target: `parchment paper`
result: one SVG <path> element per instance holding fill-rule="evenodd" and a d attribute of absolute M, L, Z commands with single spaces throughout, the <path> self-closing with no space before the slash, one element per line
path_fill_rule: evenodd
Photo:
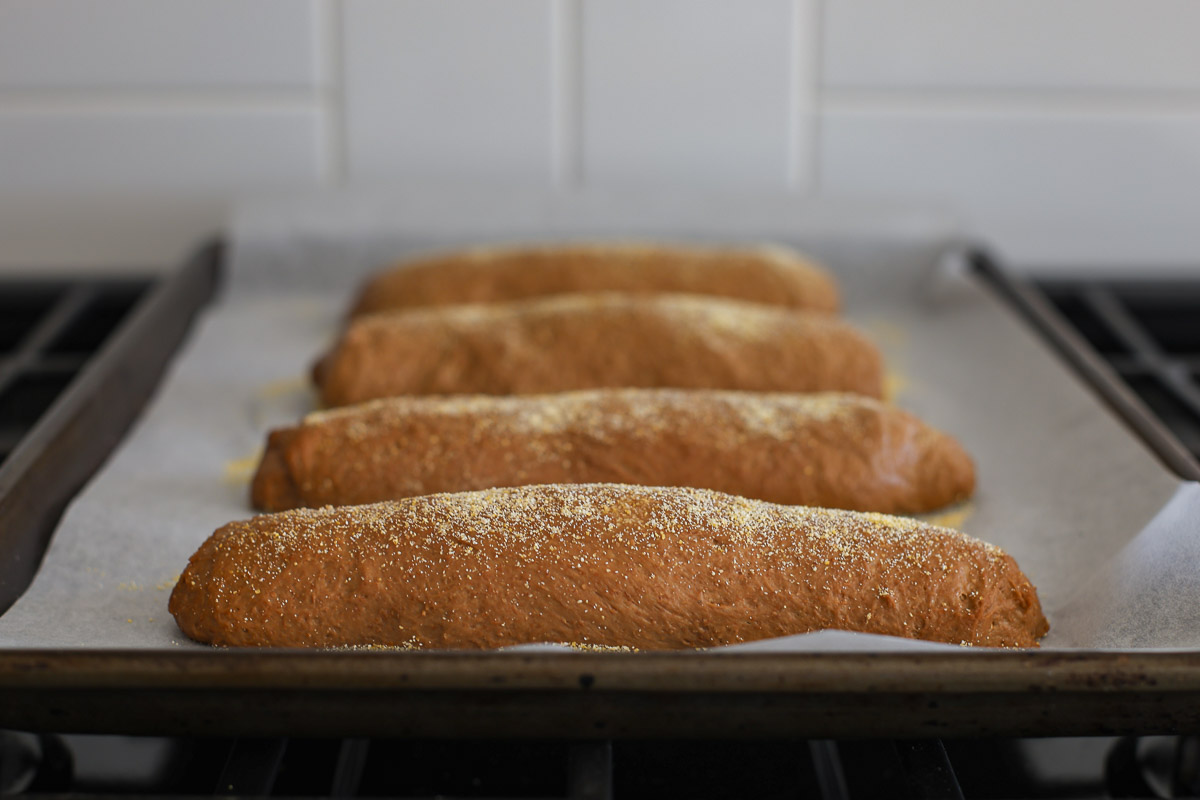
<path fill-rule="evenodd" d="M 167 596 L 188 557 L 216 527 L 248 515 L 247 482 L 268 427 L 291 423 L 314 406 L 305 377 L 313 360 L 332 339 L 349 295 L 362 274 L 410 251 L 475 241 L 600 237 L 757 241 L 769 239 L 802 246 L 825 260 L 845 287 L 847 316 L 874 337 L 888 359 L 895 402 L 959 437 L 977 460 L 980 489 L 972 502 L 930 517 L 1002 546 L 1012 554 L 1037 586 L 1052 629 L 1043 647 L 1124 648 L 1197 648 L 1200 640 L 1200 486 L 1177 480 L 983 288 L 955 269 L 956 229 L 952 222 L 916 213 L 842 204 L 817 206 L 786 198 L 698 199 L 426 191 L 388 196 L 328 195 L 245 205 L 233 225 L 234 252 L 226 294 L 195 329 L 133 433 L 65 514 L 33 586 L 0 621 L 0 648 L 200 648 L 181 635 L 166 610 Z M 826 632 L 745 645 L 726 650 L 906 650 L 945 647 L 877 636 Z"/>

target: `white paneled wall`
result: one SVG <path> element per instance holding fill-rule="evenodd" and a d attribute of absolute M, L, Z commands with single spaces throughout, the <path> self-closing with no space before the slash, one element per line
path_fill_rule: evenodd
<path fill-rule="evenodd" d="M 821 191 L 836 194 L 864 194 L 925 201 L 952 208 L 1016 261 L 1057 265 L 1096 264 L 1135 268 L 1151 264 L 1191 265 L 1200 274 L 1200 67 L 1200 4 L 1184 0 L 998 0 L 909 0 L 903 4 L 869 0 L 828 0 L 824 13 L 821 134 L 818 144 Z"/>
<path fill-rule="evenodd" d="M 194 241 L 222 226 L 230 199 L 242 192 L 316 187 L 330 175 L 327 7 L 311 0 L 0 0 L 0 265 L 15 269 L 37 266 L 136 266 L 172 262 Z"/>
<path fill-rule="evenodd" d="M 17 89 L 78 88 L 264 89 L 271 88 L 311 89 L 318 82 L 318 49 L 317 4 L 311 0 L 206 0 L 197 3 L 174 0 L 5 0 L 0 3 L 0 86 Z"/>
<path fill-rule="evenodd" d="M 349 184 L 377 186 L 419 180 L 506 182 L 566 190 L 628 184 L 690 191 L 753 190 L 880 198 L 951 208 L 1014 259 L 1026 264 L 1200 264 L 1200 46 L 1200 5 L 1190 0 L 776 0 L 408 0 L 0 0 L 0 267 L 168 264 L 198 237 L 219 227 L 231 200 L 244 194 Z"/>
<path fill-rule="evenodd" d="M 234 109 L 199 110 L 187 107 L 164 111 L 140 104 L 124 109 L 38 108 L 0 111 L 0 170 L 5 194 L 138 192 L 145 193 L 168 192 L 221 194 L 233 187 L 260 188 L 315 184 L 320 176 L 320 117 L 313 109 Z"/>
<path fill-rule="evenodd" d="M 955 88 L 969 90 L 1139 89 L 1144 90 L 1200 89 L 1200 51 L 1195 42 L 1200 29 L 1200 4 L 1188 0 L 914 0 L 899 3 L 882 0 L 828 0 L 826 14 L 824 83 L 833 88 Z"/>
<path fill-rule="evenodd" d="M 796 30 L 791 0 L 760 0 L 751 4 L 713 0 L 584 0 L 582 22 L 582 176 L 585 184 L 697 185 L 783 189 L 790 184 L 794 88 L 791 51 L 804 32 Z"/>
<path fill-rule="evenodd" d="M 414 179 L 473 177 L 487 181 L 548 182 L 551 170 L 552 108 L 552 24 L 550 0 L 508 0 L 499 3 L 476 0 L 347 0 L 345 7 L 345 116 L 348 177 L 351 181 L 369 183 Z"/>
<path fill-rule="evenodd" d="M 1200 115 L 1145 111 L 1135 115 L 1098 111 L 1064 113 L 1053 109 L 989 109 L 970 112 L 883 110 L 868 108 L 831 110 L 824 115 L 821 145 L 823 186 L 838 194 L 912 198 L 955 211 L 1002 248 L 1010 259 L 1063 266 L 1091 262 L 1139 268 L 1151 263 L 1192 261 L 1200 276 L 1200 147 Z"/>

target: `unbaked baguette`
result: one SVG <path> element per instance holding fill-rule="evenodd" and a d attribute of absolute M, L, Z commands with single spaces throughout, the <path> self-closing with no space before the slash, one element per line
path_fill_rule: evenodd
<path fill-rule="evenodd" d="M 707 247 L 617 243 L 597 243 L 508 247 L 483 247 L 431 255 L 402 263 L 373 277 L 364 285 L 352 312 L 358 314 L 401 308 L 484 302 L 501 302 L 562 293 L 612 291 L 638 293 L 679 292 L 722 296 L 767 304 L 831 312 L 838 310 L 838 289 L 829 274 L 799 253 L 781 246 L 743 247 Z"/>
<path fill-rule="evenodd" d="M 873 345 L 852 327 L 833 317 L 739 302 L 686 295 L 636 296 L 600 292 L 492 305 L 468 305 L 429 310 L 384 313 L 355 318 L 315 371 L 324 406 L 348 405 L 382 397 L 410 394 L 531 394 L 617 386 L 733 389 L 763 391 L 846 391 L 877 397 L 882 393 L 883 359 Z"/>
<path fill-rule="evenodd" d="M 926 512 L 970 496 L 975 482 L 971 459 L 956 441 L 905 412 L 869 398 L 845 394 L 767 394 L 707 390 L 613 389 L 514 397 L 472 396 L 391 398 L 308 416 L 300 426 L 273 431 L 252 484 L 252 503 L 261 510 L 368 503 L 417 495 L 529 484 L 610 482 L 701 487 L 781 503 L 896 513 Z"/>
<path fill-rule="evenodd" d="M 423 648 L 487 648 L 541 641 L 656 649 L 708 647 L 829 628 L 987 646 L 1032 647 L 1047 630 L 1034 587 L 1005 552 L 959 533 L 905 518 L 769 504 L 706 490 L 587 484 L 566 486 L 529 486 L 472 493 L 429 495 L 373 505 L 290 511 L 229 524 L 215 532 L 194 554 L 171 595 L 170 610 L 186 636 L 217 645 L 323 647 L 366 645 Z"/>

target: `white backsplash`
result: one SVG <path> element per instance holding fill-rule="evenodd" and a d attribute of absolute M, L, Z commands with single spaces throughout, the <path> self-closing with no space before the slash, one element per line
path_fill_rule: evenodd
<path fill-rule="evenodd" d="M 580 87 L 582 124 L 581 175 L 584 185 L 661 185 L 691 187 L 785 189 L 790 184 L 789 165 L 797 141 L 791 123 L 795 113 L 793 46 L 811 47 L 812 31 L 798 30 L 791 0 L 757 0 L 750 4 L 713 0 L 583 0 Z M 805 83 L 814 80 L 810 70 L 802 77 Z"/>
<path fill-rule="evenodd" d="M 432 180 L 503 182 L 560 189 L 637 186 L 686 191 L 781 191 L 818 196 L 861 196 L 952 209 L 1013 260 L 1024 265 L 1104 265 L 1200 271 L 1200 174 L 1200 6 L 1191 0 L 757 0 L 740 4 L 721 0 L 0 0 L 0 269 L 169 264 L 195 240 L 217 228 L 232 198 L 252 193 Z"/>

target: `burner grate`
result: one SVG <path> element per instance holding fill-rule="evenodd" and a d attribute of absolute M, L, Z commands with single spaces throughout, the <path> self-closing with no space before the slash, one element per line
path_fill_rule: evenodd
<path fill-rule="evenodd" d="M 1039 285 L 1047 298 L 1194 455 L 1200 458 L 1200 282 L 1110 282 L 1048 281 Z"/>
<path fill-rule="evenodd" d="M 593 741 L 286 738 L 252 739 L 31 734 L 0 732 L 0 796 L 92 798 L 113 797 L 396 797 L 452 800 L 518 798 L 589 800 L 687 797 L 696 800 L 731 797 L 852 799 L 857 798 L 986 799 L 1196 796 L 1200 743 L 1196 737 L 916 740 L 599 740 Z"/>
<path fill-rule="evenodd" d="M 108 339 L 152 283 L 148 280 L 118 280 L 103 279 L 53 282 L 9 281 L 0 284 L 0 464 L 14 450 L 19 442 Z"/>
<path fill-rule="evenodd" d="M 0 784 L 0 794 L 13 793 L 28 797 L 69 795 L 81 799 L 109 796 L 377 797 L 442 798 L 551 798 L 571 800 L 684 797 L 700 800 L 730 797 L 782 798 L 809 797 L 828 799 L 894 797 L 952 800 L 965 796 L 940 740 L 877 740 L 842 743 L 822 740 L 702 741 L 598 740 L 594 741 L 496 740 L 436 741 L 389 739 L 224 739 L 32 735 L 0 733 L 0 760 L 16 766 Z M 1021 759 L 1010 759 L 1005 776 L 997 776 L 988 758 L 986 786 L 1010 788 L 1032 778 Z M 1097 783 L 1073 787 L 1095 792 Z"/>

